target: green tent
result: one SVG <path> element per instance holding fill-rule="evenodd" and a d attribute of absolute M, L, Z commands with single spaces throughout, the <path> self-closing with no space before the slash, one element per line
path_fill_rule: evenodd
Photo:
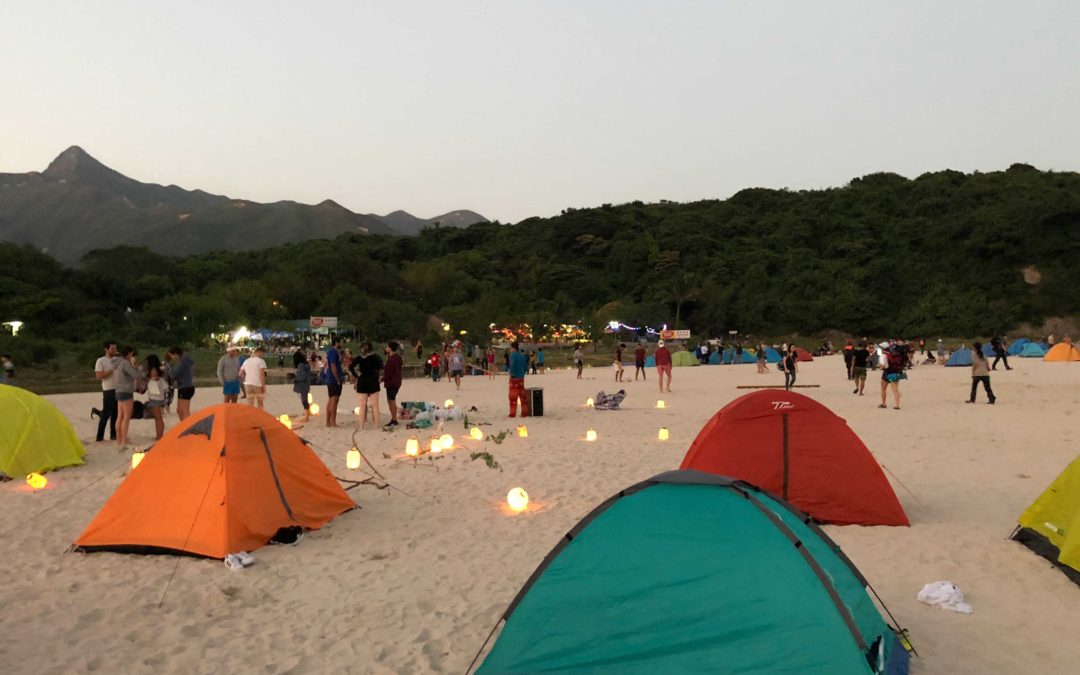
<path fill-rule="evenodd" d="M 696 366 L 701 365 L 699 361 L 690 351 L 677 351 L 672 356 L 672 364 L 677 367 L 684 366 Z"/>
<path fill-rule="evenodd" d="M 1029 507 L 1020 515 L 1019 524 L 1012 537 L 1055 564 L 1075 583 L 1080 584 L 1080 457 L 1077 457 Z"/>
<path fill-rule="evenodd" d="M 694 471 L 672 471 L 627 488 L 600 505 L 563 538 L 538 567 L 504 613 L 502 631 L 477 673 L 587 672 L 592 673 L 809 673 L 826 675 L 907 674 L 908 656 L 867 593 L 866 581 L 835 544 L 794 507 L 743 482 Z"/>
<path fill-rule="evenodd" d="M 84 448 L 64 415 L 53 405 L 39 396 L 21 388 L 0 384 L 0 419 L 4 420 L 0 428 L 0 472 L 11 477 L 21 477 L 33 472 L 43 472 L 67 466 L 83 464 Z"/>

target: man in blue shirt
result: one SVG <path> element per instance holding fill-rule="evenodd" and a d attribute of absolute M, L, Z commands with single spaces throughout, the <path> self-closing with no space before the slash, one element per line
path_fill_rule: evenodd
<path fill-rule="evenodd" d="M 326 415 L 326 427 L 337 427 L 337 411 L 339 399 L 341 395 L 344 378 L 339 350 L 341 342 L 340 337 L 331 337 L 331 343 L 326 352 L 326 372 L 325 379 L 327 387 L 328 397 Z"/>
<path fill-rule="evenodd" d="M 509 385 L 510 417 L 516 417 L 519 399 L 521 404 L 522 417 L 529 417 L 529 403 L 526 397 L 524 380 L 528 366 L 528 360 L 520 350 L 519 343 L 515 340 L 511 345 L 511 351 L 509 355 Z"/>

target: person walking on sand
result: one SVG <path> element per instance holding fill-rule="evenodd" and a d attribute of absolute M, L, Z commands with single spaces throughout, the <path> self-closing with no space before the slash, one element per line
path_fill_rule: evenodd
<path fill-rule="evenodd" d="M 250 406 L 254 406 L 264 410 L 265 405 L 266 385 L 266 364 L 263 357 L 264 349 L 260 346 L 255 348 L 253 355 L 244 361 L 238 372 L 239 376 L 243 378 L 244 390 Z"/>
<path fill-rule="evenodd" d="M 526 357 L 520 350 L 519 343 L 515 340 L 511 345 L 511 350 L 509 354 L 509 365 L 508 369 L 509 379 L 509 417 L 516 417 L 519 400 L 520 400 L 522 417 L 530 416 L 529 404 L 525 389 L 525 379 L 528 363 Z"/>
<path fill-rule="evenodd" d="M 396 399 L 402 383 L 403 360 L 399 353 L 400 344 L 395 341 L 389 341 L 386 347 L 387 358 L 383 371 L 383 383 L 385 387 L 388 406 L 391 418 L 386 426 L 390 428 L 398 426 Z"/>
<path fill-rule="evenodd" d="M 304 423 L 310 422 L 309 400 L 312 376 L 311 367 L 307 357 L 302 348 L 297 348 L 293 355 L 293 362 L 295 370 L 293 391 L 299 395 L 303 411 L 303 419 Z"/>
<path fill-rule="evenodd" d="M 536 365 L 540 375 L 544 373 L 544 353 L 542 347 L 538 347 L 536 355 Z"/>
<path fill-rule="evenodd" d="M 994 337 L 991 341 L 991 346 L 995 354 L 995 358 L 991 367 L 991 370 L 995 370 L 999 361 L 1003 361 L 1006 370 L 1010 370 L 1013 369 L 1009 366 L 1007 356 L 1007 347 L 1003 337 Z"/>
<path fill-rule="evenodd" d="M 988 398 L 988 404 L 994 404 L 997 399 L 991 388 L 990 377 L 990 372 L 991 368 L 987 359 L 982 353 L 982 344 L 976 341 L 973 345 L 972 368 L 972 380 L 970 396 L 966 403 L 976 403 L 977 388 L 981 381 Z"/>
<path fill-rule="evenodd" d="M 860 396 L 864 395 L 864 390 L 867 377 L 867 371 L 870 355 L 865 341 L 860 341 L 857 348 L 852 350 L 852 362 L 851 371 L 855 386 L 853 393 Z"/>
<path fill-rule="evenodd" d="M 194 361 L 190 355 L 185 354 L 183 349 L 176 345 L 166 352 L 165 358 L 168 363 L 177 362 L 172 367 L 172 378 L 176 384 L 177 390 L 177 414 L 179 421 L 184 421 L 191 413 L 191 401 L 195 395 L 194 374 Z"/>
<path fill-rule="evenodd" d="M 235 344 L 228 344 L 226 354 L 219 358 L 216 371 L 218 379 L 223 391 L 223 403 L 236 403 L 241 391 L 241 383 L 239 377 L 239 373 L 241 362 L 238 354 L 239 350 Z"/>
<path fill-rule="evenodd" d="M 144 377 L 135 365 L 136 350 L 131 346 L 123 348 L 122 357 L 117 361 L 116 376 L 116 398 L 118 411 L 117 418 L 117 438 L 119 445 L 124 448 L 128 443 L 128 431 L 134 408 L 134 394 L 137 382 Z"/>
<path fill-rule="evenodd" d="M 784 388 L 788 391 L 795 386 L 798 370 L 798 359 L 794 344 L 788 350 L 783 357 L 783 367 L 785 378 L 785 383 Z"/>
<path fill-rule="evenodd" d="M 341 340 L 340 336 L 333 336 L 330 345 L 326 351 L 326 357 L 324 381 L 326 382 L 328 397 L 326 415 L 326 427 L 331 428 L 337 427 L 337 412 L 344 381 L 344 373 L 342 369 L 340 352 Z"/>
<path fill-rule="evenodd" d="M 448 364 L 449 378 L 453 380 L 455 384 L 456 390 L 460 390 L 461 379 L 463 375 L 464 367 L 464 358 L 461 352 L 460 346 L 455 345 L 450 353 L 448 360 Z"/>
<path fill-rule="evenodd" d="M 110 432 L 110 440 L 116 441 L 117 437 L 116 425 L 118 413 L 116 394 L 116 372 L 119 366 L 120 358 L 117 353 L 117 344 L 113 341 L 106 341 L 104 345 L 104 355 L 98 358 L 95 364 L 95 378 L 101 382 L 102 390 L 102 406 L 100 410 L 92 409 L 91 417 L 96 410 L 99 418 L 96 439 L 98 443 L 104 442 L 104 433 L 107 425 Z"/>
<path fill-rule="evenodd" d="M 622 363 L 623 351 L 626 345 L 620 343 L 617 348 L 615 354 L 615 359 L 614 364 L 616 369 L 615 376 L 615 382 L 623 382 L 624 369 Z"/>
<path fill-rule="evenodd" d="M 583 358 L 583 352 L 579 344 L 575 349 L 573 353 L 573 358 L 577 372 L 576 379 L 582 379 L 583 367 L 584 367 Z"/>
<path fill-rule="evenodd" d="M 493 346 L 489 345 L 485 353 L 486 373 L 488 379 L 494 379 L 496 373 L 494 364 L 495 362 L 495 351 Z"/>
<path fill-rule="evenodd" d="M 887 391 L 891 387 L 894 398 L 894 409 L 899 410 L 901 398 L 899 384 L 902 379 L 906 379 L 904 368 L 906 358 L 899 345 L 892 345 L 887 348 L 884 355 L 885 360 L 881 386 L 881 401 L 879 408 L 887 408 Z"/>
<path fill-rule="evenodd" d="M 384 368 L 382 360 L 379 356 L 373 353 L 373 348 L 370 341 L 366 341 L 361 345 L 359 358 L 354 359 L 352 366 L 352 374 L 356 382 L 360 419 L 358 427 L 362 430 L 366 428 L 367 415 L 370 407 L 375 430 L 380 428 L 379 398 L 380 386 L 380 376 Z"/>
<path fill-rule="evenodd" d="M 757 374 L 768 374 L 766 347 L 764 343 L 759 343 L 757 346 L 756 360 Z"/>
<path fill-rule="evenodd" d="M 854 349 L 852 341 L 849 337 L 845 342 L 845 345 L 843 349 L 843 358 L 845 365 L 848 380 L 853 380 L 853 353 Z"/>
<path fill-rule="evenodd" d="M 945 352 L 943 339 L 939 337 L 936 344 L 937 360 L 944 365 L 945 361 Z"/>
<path fill-rule="evenodd" d="M 427 362 L 430 368 L 430 374 L 433 382 L 438 382 L 440 374 L 440 358 L 437 352 L 433 350 Z"/>
<path fill-rule="evenodd" d="M 635 380 L 637 382 L 639 373 L 643 381 L 647 381 L 645 367 L 646 355 L 646 351 L 640 341 L 634 352 L 635 368 Z"/>
<path fill-rule="evenodd" d="M 659 340 L 658 345 L 654 353 L 654 359 L 658 374 L 659 384 L 659 391 L 671 393 L 672 357 L 670 352 L 665 346 L 664 340 Z M 664 384 L 665 374 L 667 379 L 667 385 L 666 390 Z"/>

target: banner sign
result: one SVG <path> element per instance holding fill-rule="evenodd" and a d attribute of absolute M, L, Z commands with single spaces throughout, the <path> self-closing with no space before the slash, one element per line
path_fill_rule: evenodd
<path fill-rule="evenodd" d="M 691 330 L 685 329 L 679 330 L 661 330 L 659 334 L 661 339 L 667 340 L 678 339 L 690 339 Z"/>
<path fill-rule="evenodd" d="M 312 316 L 310 319 L 310 325 L 312 329 L 324 328 L 328 329 L 333 328 L 337 328 L 338 324 L 338 317 L 316 317 Z"/>

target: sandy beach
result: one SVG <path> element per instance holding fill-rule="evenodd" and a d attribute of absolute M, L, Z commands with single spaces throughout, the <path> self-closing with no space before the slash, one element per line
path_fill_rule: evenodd
<path fill-rule="evenodd" d="M 676 467 L 701 426 L 745 385 L 782 383 L 782 374 L 757 375 L 753 365 L 675 368 L 672 393 L 659 395 L 653 369 L 647 382 L 628 382 L 622 411 L 597 411 L 584 407 L 585 397 L 618 389 L 610 369 L 588 368 L 582 381 L 567 369 L 526 378 L 527 387 L 544 387 L 545 416 L 527 419 L 528 439 L 511 435 L 501 443 L 468 440 L 461 423 L 446 425 L 458 447 L 437 461 L 398 462 L 411 432 L 366 430 L 358 435 L 363 452 L 400 492 L 359 486 L 348 493 L 362 506 L 303 538 L 298 546 L 270 546 L 254 551 L 255 566 L 234 572 L 215 559 L 65 552 L 129 471 L 129 454 L 92 441 L 96 424 L 87 417 L 99 394 L 50 395 L 87 445 L 87 465 L 50 473 L 48 489 L 34 494 L 21 480 L 0 484 L 1 554 L 6 581 L 0 587 L 0 671 L 7 673 L 463 673 L 516 591 L 559 538 L 598 503 L 634 482 Z M 1080 366 L 1015 358 L 1013 371 L 992 374 L 998 405 L 966 405 L 971 369 L 918 366 L 903 385 L 903 410 L 877 409 L 878 375 L 871 375 L 866 397 L 853 396 L 839 355 L 802 364 L 798 383 L 822 386 L 800 390 L 843 416 L 886 468 L 912 527 L 826 527 L 908 630 L 918 653 L 912 673 L 1076 673 L 1080 647 L 1075 638 L 1080 609 L 1080 588 L 1023 546 L 1008 540 L 1019 514 L 1077 454 Z M 506 378 L 469 377 L 460 386 L 408 379 L 398 400 L 455 401 L 489 434 L 514 429 L 519 420 L 507 420 Z M 344 460 L 356 422 L 354 393 L 342 399 L 343 428 L 327 430 L 320 416 L 298 433 L 312 442 L 336 476 L 349 476 Z M 955 581 L 975 609 L 971 616 L 920 605 L 914 597 L 924 584 L 939 580 Z M 269 413 L 297 413 L 295 396 L 287 386 L 273 386 L 266 401 Z M 524 486 L 532 499 L 528 511 L 513 515 L 505 505 L 506 492 Z M 152 442 L 152 421 L 132 423 L 133 442 Z M 194 410 L 220 401 L 219 390 L 202 388 L 193 401 Z M 469 454 L 490 451 L 500 468 L 492 469 Z M 589 427 L 600 434 L 595 444 L 583 440 Z M 660 426 L 670 429 L 670 441 L 656 439 Z M 325 405 L 325 390 L 315 387 L 316 401 Z M 175 577 L 161 606 L 162 594 L 175 567 Z"/>

